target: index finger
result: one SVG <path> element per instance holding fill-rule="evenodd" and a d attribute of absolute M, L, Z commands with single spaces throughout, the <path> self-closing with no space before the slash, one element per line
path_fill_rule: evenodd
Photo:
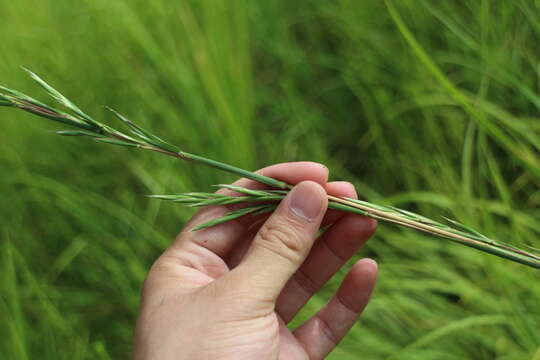
<path fill-rule="evenodd" d="M 329 171 L 328 168 L 322 164 L 314 162 L 304 161 L 299 162 L 294 162 L 282 163 L 266 167 L 254 172 L 261 175 L 262 175 L 294 185 L 302 181 L 308 180 L 316 182 L 322 185 L 327 184 Z M 233 185 L 251 189 L 268 189 L 272 187 L 265 184 L 246 178 L 241 178 L 233 183 Z M 221 189 L 217 191 L 217 193 L 228 194 L 234 194 L 234 191 L 227 189 Z"/>

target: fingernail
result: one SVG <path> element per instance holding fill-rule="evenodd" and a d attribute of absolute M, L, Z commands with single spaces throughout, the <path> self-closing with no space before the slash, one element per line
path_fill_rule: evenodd
<path fill-rule="evenodd" d="M 313 182 L 306 181 L 297 185 L 291 192 L 289 206 L 291 211 L 297 216 L 309 222 L 313 221 L 320 214 L 323 209 L 324 198 L 321 193 L 324 192 L 319 185 Z"/>

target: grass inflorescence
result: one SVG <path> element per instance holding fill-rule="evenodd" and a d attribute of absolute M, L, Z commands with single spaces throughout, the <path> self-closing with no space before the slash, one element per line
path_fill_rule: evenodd
<path fill-rule="evenodd" d="M 237 192 L 241 196 L 230 196 L 213 193 L 188 193 L 176 195 L 154 195 L 155 198 L 176 202 L 190 206 L 200 206 L 238 204 L 248 204 L 221 217 L 202 224 L 193 230 L 198 230 L 233 220 L 242 216 L 268 213 L 274 210 L 277 204 L 293 186 L 278 180 L 197 155 L 187 153 L 134 123 L 116 111 L 109 109 L 127 128 L 129 133 L 123 132 L 96 120 L 84 112 L 72 102 L 34 73 L 26 70 L 35 81 L 44 88 L 46 92 L 69 111 L 67 112 L 51 107 L 23 93 L 0 86 L 0 105 L 14 107 L 51 120 L 76 128 L 78 130 L 64 130 L 56 133 L 65 136 L 78 136 L 90 138 L 98 142 L 147 150 L 202 164 L 251 179 L 279 190 L 255 190 L 229 185 L 219 185 Z M 356 199 L 329 196 L 328 208 L 358 214 L 420 231 L 456 242 L 509 260 L 540 269 L 540 256 L 490 238 L 473 229 L 453 220 L 447 219 L 447 225 L 412 212 L 394 207 L 383 206 Z"/>

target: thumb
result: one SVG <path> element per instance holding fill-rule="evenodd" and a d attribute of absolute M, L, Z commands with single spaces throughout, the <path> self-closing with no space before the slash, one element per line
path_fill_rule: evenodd
<path fill-rule="evenodd" d="M 277 297 L 287 282 L 308 255 L 318 231 L 327 206 L 327 196 L 325 190 L 317 183 L 310 181 L 304 181 L 295 186 L 293 190 L 286 196 L 272 215 L 259 230 L 243 260 L 233 271 L 238 284 L 248 285 L 252 295 L 258 300 L 274 302 Z"/>

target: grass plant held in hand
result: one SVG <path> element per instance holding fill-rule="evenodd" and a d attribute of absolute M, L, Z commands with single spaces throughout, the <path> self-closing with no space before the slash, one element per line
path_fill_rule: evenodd
<path fill-rule="evenodd" d="M 109 110 L 128 128 L 126 133 L 96 120 L 84 112 L 73 103 L 35 74 L 26 70 L 35 81 L 45 89 L 47 93 L 64 107 L 66 111 L 54 108 L 20 92 L 0 86 L 0 106 L 17 108 L 31 113 L 69 126 L 76 129 L 72 130 L 59 131 L 58 135 L 86 137 L 102 143 L 148 150 L 177 158 L 202 164 L 247 178 L 269 186 L 271 190 L 255 190 L 229 185 L 219 185 L 235 192 L 240 196 L 232 196 L 203 192 L 174 195 L 154 195 L 155 198 L 176 202 L 189 206 L 200 206 L 234 204 L 247 204 L 247 205 L 201 225 L 194 230 L 217 225 L 244 216 L 273 212 L 279 202 L 293 186 L 291 184 L 197 155 L 186 152 L 139 126 L 114 110 Z M 453 241 L 509 260 L 540 269 L 540 256 L 536 254 L 492 239 L 460 223 L 447 219 L 448 225 L 405 210 L 392 207 L 383 206 L 356 199 L 336 197 L 328 195 L 330 209 L 354 213 L 417 230 Z"/>

